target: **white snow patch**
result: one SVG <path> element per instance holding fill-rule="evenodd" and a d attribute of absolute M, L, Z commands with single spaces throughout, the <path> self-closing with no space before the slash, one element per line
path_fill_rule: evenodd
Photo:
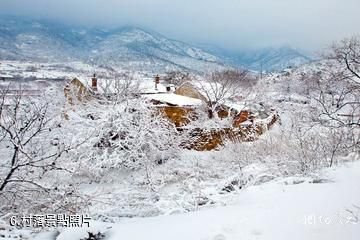
<path fill-rule="evenodd" d="M 203 104 L 203 103 L 201 100 L 184 96 L 171 93 L 169 94 L 158 94 L 144 95 L 145 98 L 151 99 L 162 102 L 167 103 L 174 105 L 181 106 L 197 106 Z"/>
<path fill-rule="evenodd" d="M 360 185 L 355 183 L 360 182 L 360 162 L 355 162 L 337 169 L 330 169 L 326 171 L 327 178 L 332 180 L 325 183 L 317 184 L 306 181 L 302 183 L 289 185 L 286 181 L 276 180 L 263 185 L 250 187 L 240 193 L 236 204 L 231 206 L 219 207 L 215 209 L 210 209 L 184 214 L 146 218 L 125 219 L 121 223 L 111 224 L 112 228 L 106 232 L 109 240 L 127 239 L 138 240 L 147 240 L 152 239 L 163 240 L 189 240 L 210 239 L 214 240 L 227 239 L 245 239 L 312 240 L 328 240 L 337 239 L 358 240 L 360 236 L 360 223 L 355 221 L 350 213 L 345 209 L 357 209 L 352 213 L 360 215 L 360 210 L 355 207 L 360 205 Z M 79 236 L 79 231 L 84 232 L 84 229 L 66 229 L 58 239 L 75 239 L 69 236 Z"/>

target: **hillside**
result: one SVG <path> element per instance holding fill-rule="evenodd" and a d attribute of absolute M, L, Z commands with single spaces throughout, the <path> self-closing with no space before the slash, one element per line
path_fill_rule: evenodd
<path fill-rule="evenodd" d="M 44 154 L 64 150 L 64 155 L 52 162 L 45 162 L 44 170 L 51 165 L 57 167 L 44 173 L 38 168 L 16 172 L 21 177 L 26 175 L 51 190 L 52 195 L 41 196 L 36 192 L 20 196 L 15 202 L 1 197 L 3 216 L 0 220 L 0 234 L 6 234 L 11 239 L 21 235 L 33 239 L 85 239 L 88 230 L 104 233 L 107 239 L 118 239 L 122 237 L 134 239 L 304 239 L 357 239 L 359 233 L 358 188 L 353 184 L 359 177 L 359 149 L 357 144 L 358 128 L 331 128 L 318 122 L 323 109 L 316 100 L 318 89 L 313 80 L 313 72 L 320 80 L 317 84 L 330 84 L 328 73 L 342 70 L 341 66 L 324 60 L 277 73 L 265 74 L 243 98 L 229 99 L 241 109 L 249 108 L 257 119 L 243 122 L 243 126 L 251 126 L 261 120 L 267 109 L 276 111 L 281 118 L 257 139 L 249 142 L 227 141 L 215 151 L 204 152 L 181 148 L 181 143 L 193 136 L 191 132 L 181 134 L 161 115 L 154 114 L 155 105 L 144 99 L 163 100 L 175 94 L 152 94 L 139 98 L 126 94 L 119 94 L 117 99 L 107 101 L 102 97 L 83 102 L 68 102 L 64 90 L 71 79 L 75 77 L 90 85 L 92 73 L 97 72 L 99 86 L 108 84 L 115 77 L 124 81 L 124 89 L 129 79 L 135 86 L 127 91 L 135 91 L 137 96 L 141 85 L 154 87 L 152 74 L 133 73 L 128 76 L 125 71 L 115 76 L 112 70 L 92 66 L 77 62 L 56 64 L 13 61 L 3 61 L 0 66 L 0 72 L 18 77 L 12 80 L 2 80 L 0 85 L 5 87 L 21 78 L 20 86 L 45 91 L 41 97 L 32 99 L 28 104 L 49 104 L 50 129 L 42 132 L 27 149 L 38 160 Z M 8 220 L 17 211 L 23 214 L 38 212 L 72 213 L 74 208 L 78 213 L 91 215 L 90 228 L 70 228 L 66 227 L 46 228 L 42 231 L 27 229 L 20 230 L 7 226 Z M 197 100 L 199 118 L 192 121 L 189 129 L 202 128 L 211 131 L 215 128 L 222 128 L 232 123 L 224 119 L 209 119 L 201 102 Z M 4 135 L 8 140 L 0 142 L 0 159 L 10 159 L 13 148 L 10 136 Z M 326 87 L 333 93 L 346 91 L 349 85 L 342 86 L 337 82 Z M 192 80 L 194 84 L 206 83 L 206 79 L 199 76 Z M 30 120 L 27 104 L 21 112 Z M 72 142 L 76 147 L 68 152 L 65 147 Z M 11 93 L 5 106 L 12 106 L 17 101 L 10 101 Z M 8 189 L 15 189 L 21 187 L 15 181 Z M 174 97 L 167 102 L 173 104 L 179 100 Z M 7 107 L 7 114 L 17 114 Z M 21 161 L 27 161 L 28 156 L 22 155 Z M 13 131 L 25 129 L 16 125 Z M 1 174 L 6 174 L 7 168 L 2 168 Z M 359 98 L 358 91 L 353 94 Z M 43 109 L 36 106 L 31 109 Z M 35 113 L 35 117 L 44 115 Z"/>
<path fill-rule="evenodd" d="M 73 61 L 75 60 L 98 65 L 108 65 L 122 69 L 160 72 L 158 71 L 183 70 L 201 72 L 229 67 L 246 68 L 257 71 L 261 69 L 260 65 L 263 64 L 263 71 L 280 70 L 289 66 L 295 66 L 310 61 L 311 58 L 290 47 L 274 48 L 232 52 L 204 46 L 197 46 L 168 38 L 156 32 L 135 27 L 127 27 L 111 29 L 81 27 L 65 25 L 57 22 L 44 20 L 36 20 L 16 17 L 0 16 L 0 60 L 32 60 L 46 62 Z"/>
<path fill-rule="evenodd" d="M 0 20 L 0 39 L 2 43 L 0 50 L 0 59 L 15 60 L 57 61 L 70 61 L 78 60 L 99 65 L 110 65 L 133 70 L 155 70 L 159 69 L 163 70 L 184 69 L 195 71 L 204 71 L 208 69 L 221 68 L 223 65 L 220 59 L 200 49 L 178 41 L 171 40 L 159 34 L 132 27 L 109 30 L 84 28 L 80 27 L 70 27 L 55 22 L 45 21 L 39 21 L 9 17 L 2 17 Z"/>

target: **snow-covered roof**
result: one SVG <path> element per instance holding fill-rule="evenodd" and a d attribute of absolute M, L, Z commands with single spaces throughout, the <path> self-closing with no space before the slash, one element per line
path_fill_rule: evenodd
<path fill-rule="evenodd" d="M 155 84 L 153 79 L 149 78 L 144 78 L 140 76 L 136 76 L 135 78 L 131 80 L 131 84 L 138 89 L 138 93 L 143 94 L 148 94 L 167 93 L 167 86 L 171 87 L 171 91 L 174 91 L 175 89 L 174 85 L 166 85 L 161 83 L 157 84 L 157 88 L 155 88 Z M 108 79 L 98 78 L 97 81 L 97 85 L 98 85 L 97 89 L 98 93 L 117 93 L 122 83 L 126 84 L 127 79 L 118 79 L 116 80 L 112 79 Z M 82 77 L 76 77 L 79 81 L 83 83 L 86 87 L 91 88 L 91 82 L 92 77 L 88 77 L 86 78 Z"/>
<path fill-rule="evenodd" d="M 168 86 L 161 83 L 157 84 L 157 89 L 155 89 L 155 85 L 154 80 L 149 78 L 144 78 L 146 79 L 141 80 L 139 85 L 139 89 L 140 93 L 145 94 L 165 93 L 168 92 L 166 88 Z M 173 91 L 174 86 L 175 85 L 169 85 L 172 89 Z"/>
<path fill-rule="evenodd" d="M 4 74 L 0 74 L 0 78 L 13 78 L 13 76 L 12 75 Z"/>
<path fill-rule="evenodd" d="M 238 102 L 235 103 L 235 102 L 226 101 L 224 104 L 226 106 L 235 110 L 239 112 L 247 110 L 249 110 L 249 108 L 247 104 L 246 103 Z"/>
<path fill-rule="evenodd" d="M 162 102 L 172 104 L 170 105 L 185 106 L 197 106 L 202 104 L 203 103 L 201 100 L 184 96 L 175 94 L 174 93 L 171 93 L 167 94 L 154 94 L 144 95 L 144 97 L 150 99 Z"/>
<path fill-rule="evenodd" d="M 201 79 L 197 81 L 194 81 L 191 83 L 198 92 L 207 98 L 210 98 L 211 101 L 216 101 L 217 96 L 215 95 L 219 95 L 222 90 L 221 91 L 222 85 L 219 83 L 212 82 L 208 82 L 205 80 Z M 224 91 L 224 99 L 228 98 L 233 97 L 233 93 L 230 91 Z"/>

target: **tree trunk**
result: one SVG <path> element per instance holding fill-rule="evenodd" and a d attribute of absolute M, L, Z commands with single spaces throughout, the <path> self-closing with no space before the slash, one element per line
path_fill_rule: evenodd
<path fill-rule="evenodd" d="M 2 183 L 0 187 L 0 192 L 3 191 L 7 184 L 9 180 L 10 179 L 17 168 L 15 165 L 16 164 L 16 160 L 18 155 L 18 152 L 19 150 L 17 146 L 14 147 L 14 152 L 11 162 L 11 168 L 9 172 Z"/>

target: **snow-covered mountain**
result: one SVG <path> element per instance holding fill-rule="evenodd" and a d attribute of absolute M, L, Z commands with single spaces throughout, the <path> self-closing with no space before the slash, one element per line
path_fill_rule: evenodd
<path fill-rule="evenodd" d="M 108 65 L 130 70 L 163 71 L 177 69 L 183 69 L 200 72 L 228 67 L 244 67 L 254 70 L 259 70 L 262 62 L 263 70 L 278 70 L 291 65 L 307 62 L 310 58 L 289 47 L 274 49 L 265 49 L 253 51 L 246 51 L 237 53 L 226 51 L 218 51 L 204 47 L 200 47 L 170 39 L 158 33 L 134 27 L 127 27 L 109 30 L 105 29 L 69 26 L 56 22 L 44 20 L 37 20 L 8 16 L 0 16 L 0 59 L 13 60 L 60 61 L 78 60 L 99 65 Z"/>
<path fill-rule="evenodd" d="M 306 53 L 301 50 L 295 49 L 289 46 L 274 47 L 255 49 L 244 50 L 234 51 L 225 50 L 215 46 L 208 45 L 204 45 L 202 48 L 215 55 L 222 59 L 226 64 L 234 66 L 241 66 L 253 70 L 260 71 L 261 69 L 264 71 L 271 71 L 282 70 L 290 66 L 295 67 L 309 62 L 315 59 L 310 54 Z"/>
<path fill-rule="evenodd" d="M 109 65 L 136 70 L 158 70 L 185 69 L 199 71 L 204 71 L 208 69 L 220 68 L 224 65 L 221 59 L 201 49 L 179 41 L 171 40 L 157 33 L 133 27 L 128 27 L 111 30 L 77 27 L 71 27 L 54 22 L 41 20 L 36 20 L 13 17 L 0 17 L 0 59 L 16 60 L 21 59 L 44 61 L 52 61 L 81 60 L 101 65 Z"/>
<path fill-rule="evenodd" d="M 255 50 L 247 52 L 240 54 L 236 60 L 242 63 L 246 66 L 251 69 L 262 69 L 267 71 L 278 70 L 286 68 L 290 66 L 298 66 L 302 64 L 306 63 L 313 60 L 308 56 L 295 49 L 288 46 L 284 46 L 277 48 L 268 48 L 259 50 Z"/>
<path fill-rule="evenodd" d="M 157 33 L 133 27 L 126 28 L 118 29 L 113 31 L 102 41 L 92 47 L 90 56 L 91 60 L 97 63 L 110 63 L 111 65 L 132 66 L 132 68 L 149 69 L 165 69 L 180 68 L 198 71 L 204 71 L 208 69 L 220 68 L 224 67 L 223 60 L 201 49 L 179 41 L 171 40 Z"/>
<path fill-rule="evenodd" d="M 65 26 L 45 21 L 36 21 L 27 19 L 12 17 L 0 17 L 0 39 L 1 43 L 0 48 L 0 59 L 19 60 L 57 61 L 62 61 L 70 59 L 75 59 L 80 56 L 79 45 L 76 44 L 76 39 L 80 39 L 73 31 Z"/>

